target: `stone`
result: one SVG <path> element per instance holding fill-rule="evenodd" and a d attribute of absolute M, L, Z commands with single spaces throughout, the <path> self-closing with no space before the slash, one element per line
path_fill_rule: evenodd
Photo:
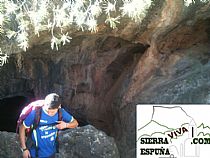
<path fill-rule="evenodd" d="M 66 130 L 61 132 L 59 136 L 59 152 L 60 153 L 56 154 L 56 158 L 120 158 L 119 153 L 117 147 L 113 138 L 108 136 L 103 132 L 98 130 L 89 124 L 88 126 L 80 127 L 73 129 Z M 1 132 L 0 130 L 0 157 L 5 158 L 17 158 L 22 157 L 22 151 L 21 153 L 18 137 L 19 136 L 14 133 L 10 132 Z"/>
<path fill-rule="evenodd" d="M 58 157 L 63 158 L 120 158 L 119 154 L 118 149 L 115 143 L 114 139 L 108 136 L 103 132 L 98 130 L 92 126 L 88 125 L 81 128 L 67 130 L 62 132 L 60 135 L 61 136 L 60 140 L 62 145 L 60 147 Z"/>

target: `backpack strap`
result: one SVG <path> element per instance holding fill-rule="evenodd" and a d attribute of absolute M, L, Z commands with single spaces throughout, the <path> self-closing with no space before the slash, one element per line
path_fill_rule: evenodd
<path fill-rule="evenodd" d="M 33 125 L 33 129 L 32 127 L 33 130 L 37 128 L 40 122 L 42 110 L 42 108 L 37 108 L 39 109 L 36 109 L 35 117 Z"/>
<path fill-rule="evenodd" d="M 30 132 L 31 130 L 30 137 L 32 133 L 33 133 L 35 141 L 35 147 L 36 153 L 36 157 L 38 157 L 38 148 L 39 150 L 38 144 L 37 133 L 36 129 L 39 125 L 41 117 L 42 109 L 43 108 L 39 108 L 35 109 L 35 115 L 34 122 L 32 126 Z"/>
<path fill-rule="evenodd" d="M 58 129 L 56 136 L 56 153 L 59 153 L 59 133 L 60 133 Z M 58 111 L 58 121 L 62 121 L 63 117 L 62 116 L 62 108 L 59 108 Z"/>
<path fill-rule="evenodd" d="M 63 117 L 62 116 L 62 109 L 60 107 L 58 110 L 58 121 L 62 121 Z"/>
<path fill-rule="evenodd" d="M 30 129 L 28 129 L 26 135 L 27 133 L 27 137 L 31 137 L 31 135 L 33 131 L 34 130 L 38 127 L 41 117 L 42 108 L 36 108 L 35 111 L 35 117 L 33 123 L 30 127 Z"/>

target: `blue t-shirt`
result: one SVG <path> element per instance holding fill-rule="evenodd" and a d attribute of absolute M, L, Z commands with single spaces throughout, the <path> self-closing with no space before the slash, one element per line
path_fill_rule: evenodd
<path fill-rule="evenodd" d="M 42 109 L 39 126 L 33 131 L 32 135 L 32 139 L 34 142 L 38 142 L 38 148 L 39 148 L 38 152 L 38 156 L 42 158 L 51 156 L 53 154 L 56 152 L 56 138 L 58 130 L 56 127 L 56 121 L 58 121 L 58 111 L 54 116 L 50 116 Z M 23 122 L 25 127 L 28 128 L 34 123 L 34 120 L 36 113 L 34 109 L 26 118 Z M 63 121 L 67 123 L 71 122 L 73 119 L 73 117 L 63 109 L 61 109 L 62 117 L 62 121 Z M 32 157 L 36 157 L 36 152 L 35 148 L 31 148 L 30 151 Z M 37 135 L 37 141 L 34 140 L 36 139 L 35 135 Z"/>

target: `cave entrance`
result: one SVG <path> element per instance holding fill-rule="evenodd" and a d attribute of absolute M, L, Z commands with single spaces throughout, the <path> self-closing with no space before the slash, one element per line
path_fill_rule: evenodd
<path fill-rule="evenodd" d="M 20 113 L 24 106 L 30 102 L 30 101 L 27 97 L 23 96 L 17 96 L 13 97 L 0 99 L 0 131 L 15 132 L 16 130 L 16 123 Z"/>

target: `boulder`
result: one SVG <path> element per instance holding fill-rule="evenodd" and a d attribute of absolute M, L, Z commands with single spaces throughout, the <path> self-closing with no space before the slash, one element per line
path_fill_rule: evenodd
<path fill-rule="evenodd" d="M 114 139 L 108 136 L 103 132 L 98 130 L 92 126 L 88 125 L 82 128 L 70 129 L 62 132 L 60 136 L 61 145 L 59 149 L 59 154 L 60 158 L 120 158 L 117 147 L 114 141 Z"/>
<path fill-rule="evenodd" d="M 91 125 L 87 125 L 87 126 L 80 127 L 73 129 L 66 130 L 61 132 L 59 136 L 59 153 L 55 156 L 58 158 L 119 158 L 119 155 L 118 150 L 113 138 L 108 136 L 103 132 L 98 130 L 92 126 Z M 18 139 L 18 135 L 15 133 L 10 132 L 0 131 L 0 157 L 3 158 L 20 158 L 22 155 Z"/>

